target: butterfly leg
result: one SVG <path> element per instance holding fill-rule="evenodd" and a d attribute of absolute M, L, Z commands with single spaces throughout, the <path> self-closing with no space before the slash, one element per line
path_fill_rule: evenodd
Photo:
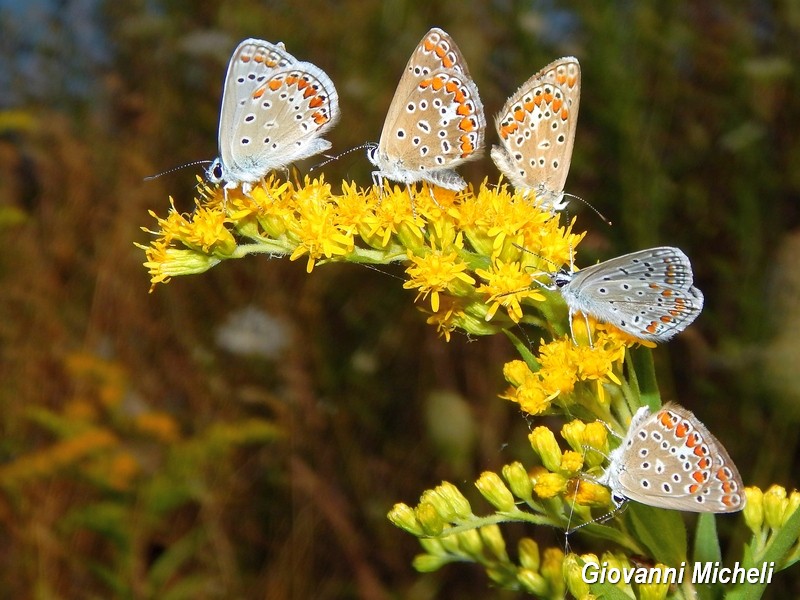
<path fill-rule="evenodd" d="M 436 198 L 434 190 L 434 187 L 428 185 L 428 191 L 430 196 L 434 203 L 439 209 L 444 210 L 444 207 L 440 204 Z"/>
<path fill-rule="evenodd" d="M 373 184 L 373 186 L 377 188 L 379 203 L 381 202 L 384 194 L 384 184 L 385 180 L 381 171 L 374 171 L 371 173 Z"/>
<path fill-rule="evenodd" d="M 227 212 L 228 192 L 228 187 L 227 185 L 223 187 L 223 211 Z"/>
<path fill-rule="evenodd" d="M 573 323 L 575 311 L 570 307 L 568 317 L 571 337 L 574 345 L 577 347 L 578 343 L 575 335 Z"/>
<path fill-rule="evenodd" d="M 587 337 L 589 341 L 591 347 L 593 348 L 593 342 L 590 327 L 588 316 L 585 312 L 584 314 L 584 318 L 587 332 Z"/>

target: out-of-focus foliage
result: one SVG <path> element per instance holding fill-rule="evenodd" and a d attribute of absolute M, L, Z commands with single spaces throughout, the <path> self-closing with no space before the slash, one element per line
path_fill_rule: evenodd
<path fill-rule="evenodd" d="M 486 597 L 487 579 L 471 566 L 453 566 L 422 577 L 408 568 L 418 544 L 386 521 L 388 507 L 444 480 L 470 481 L 524 453 L 527 426 L 511 405 L 497 398 L 510 348 L 500 339 L 441 341 L 412 306 L 413 295 L 392 277 L 351 265 L 328 265 L 307 276 L 302 264 L 252 257 L 198 278 L 179 279 L 151 294 L 137 243 L 149 240 L 139 229 L 148 208 L 161 211 L 169 194 L 181 210 L 191 210 L 195 172 L 191 169 L 145 183 L 143 177 L 191 160 L 214 158 L 221 82 L 230 52 L 246 36 L 283 41 L 295 56 L 321 66 L 337 84 L 343 120 L 328 136 L 337 151 L 378 137 L 393 90 L 411 50 L 429 26 L 442 26 L 459 42 L 490 117 L 534 71 L 558 56 L 575 54 L 584 69 L 581 112 L 568 191 L 585 198 L 615 222 L 610 229 L 585 210 L 577 217 L 592 234 L 583 243 L 585 262 L 663 242 L 687 251 L 708 307 L 692 329 L 656 354 L 662 396 L 691 408 L 726 445 L 748 484 L 796 486 L 800 392 L 797 376 L 800 292 L 795 255 L 800 191 L 800 45 L 800 11 L 793 1 L 775 2 L 382 2 L 370 0 L 198 3 L 174 1 L 117 3 L 98 0 L 53 8 L 47 2 L 0 3 L 0 277 L 0 533 L 0 596 L 18 598 L 381 598 Z M 465 429 L 470 456 L 450 456 L 429 421 L 443 390 L 463 398 L 475 423 Z M 325 166 L 328 182 L 346 178 L 368 184 L 371 167 L 360 153 Z M 765 598 L 796 598 L 799 582 L 792 570 L 782 573 Z M 461 170 L 474 183 L 497 174 L 488 157 Z M 724 520 L 720 532 L 740 542 L 748 532 L 729 530 Z M 253 329 L 274 344 L 255 343 Z M 554 529 L 548 546 L 564 538 Z"/>

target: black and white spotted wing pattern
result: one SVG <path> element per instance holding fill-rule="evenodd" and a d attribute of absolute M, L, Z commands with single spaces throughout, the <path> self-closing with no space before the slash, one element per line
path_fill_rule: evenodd
<path fill-rule="evenodd" d="M 627 499 L 660 508 L 697 512 L 727 513 L 741 510 L 745 504 L 744 485 L 736 467 L 723 446 L 691 412 L 670 402 L 653 415 L 647 407 L 640 408 L 632 419 L 629 429 L 620 446 L 610 453 L 608 468 L 597 481 L 611 488 L 613 501 L 619 506 Z"/>
<path fill-rule="evenodd" d="M 376 183 L 380 183 L 384 178 L 407 184 L 424 181 L 452 190 L 464 189 L 466 183 L 454 169 L 459 164 L 479 157 L 484 144 L 486 122 L 477 87 L 470 76 L 464 58 L 452 38 L 441 29 L 433 28 L 425 36 L 414 51 L 401 78 L 389 108 L 378 145 L 369 148 L 368 159 L 379 169 L 372 174 Z"/>
<path fill-rule="evenodd" d="M 331 143 L 319 137 L 334 125 L 339 117 L 338 96 L 332 81 L 323 71 L 311 63 L 298 61 L 286 51 L 282 43 L 276 44 L 256 39 L 246 39 L 238 46 L 229 62 L 221 107 L 219 130 L 219 158 L 213 162 L 207 173 L 211 182 L 225 181 L 225 188 L 235 188 L 241 184 L 246 192 L 269 172 L 329 149 Z"/>
<path fill-rule="evenodd" d="M 634 337 L 655 342 L 664 342 L 683 330 L 697 318 L 703 308 L 703 293 L 693 285 L 693 275 L 689 259 L 680 249 L 672 247 L 656 247 L 625 255 L 573 272 L 564 269 L 551 276 L 551 288 L 559 290 L 569 308 L 571 328 L 574 313 L 579 312 L 615 326 Z"/>
<path fill-rule="evenodd" d="M 565 208 L 564 189 L 571 162 L 579 108 L 581 84 L 581 72 L 578 60 L 573 57 L 563 57 L 548 65 L 522 85 L 508 100 L 495 119 L 496 127 L 501 145 L 492 147 L 491 156 L 498 168 L 511 182 L 518 191 L 534 194 L 538 205 L 545 209 L 558 210 Z"/>

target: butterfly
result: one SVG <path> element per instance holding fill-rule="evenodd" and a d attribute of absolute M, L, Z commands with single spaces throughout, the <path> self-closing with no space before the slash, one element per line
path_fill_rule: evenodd
<path fill-rule="evenodd" d="M 205 174 L 212 183 L 224 182 L 226 190 L 242 186 L 243 193 L 249 193 L 253 185 L 270 172 L 329 149 L 332 144 L 321 138 L 339 119 L 338 95 L 332 81 L 321 69 L 310 63 L 299 61 L 286 51 L 283 43 L 274 44 L 259 39 L 245 39 L 235 50 L 228 66 L 221 105 L 218 140 L 220 156 L 213 161 Z"/>
<path fill-rule="evenodd" d="M 491 156 L 497 167 L 519 191 L 534 194 L 538 205 L 547 210 L 562 210 L 566 205 L 564 198 L 564 188 L 571 161 L 579 108 L 581 81 L 580 65 L 575 57 L 565 57 L 552 62 L 522 85 L 508 100 L 495 119 L 496 127 L 501 145 L 492 147 Z"/>
<path fill-rule="evenodd" d="M 441 29 L 433 28 L 426 34 L 412 54 L 399 83 L 389 108 L 379 142 L 368 149 L 368 158 L 378 168 L 373 173 L 373 181 L 379 185 L 384 178 L 407 184 L 423 181 L 451 190 L 462 190 L 466 185 L 465 180 L 453 169 L 460 164 L 479 157 L 483 147 L 486 122 L 477 87 L 470 76 L 464 58 L 452 38 Z"/>
<path fill-rule="evenodd" d="M 574 342 L 573 317 L 577 312 L 611 324 L 636 338 L 656 342 L 665 342 L 690 325 L 701 312 L 704 298 L 702 292 L 693 285 L 693 275 L 689 259 L 680 249 L 672 247 L 657 247 L 627 254 L 577 271 L 562 269 L 554 274 L 549 274 L 550 282 L 542 285 L 548 289 L 559 291 L 568 306 L 570 326 Z"/>
<path fill-rule="evenodd" d="M 728 513 L 741 510 L 745 504 L 744 485 L 736 467 L 723 446 L 691 412 L 673 403 L 669 403 L 653 414 L 647 406 L 638 409 L 621 444 L 610 453 L 608 466 L 597 482 L 611 488 L 613 500 L 618 509 L 627 499 L 655 507 L 696 512 Z"/>

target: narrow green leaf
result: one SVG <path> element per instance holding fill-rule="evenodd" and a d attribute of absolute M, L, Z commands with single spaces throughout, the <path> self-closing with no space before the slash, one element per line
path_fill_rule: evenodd
<path fill-rule="evenodd" d="M 171 580 L 177 578 L 182 568 L 189 562 L 196 557 L 201 546 L 205 535 L 203 530 L 198 527 L 174 542 L 159 557 L 152 565 L 147 575 L 148 586 L 155 596 L 161 597 Z"/>
<path fill-rule="evenodd" d="M 716 516 L 712 513 L 704 513 L 699 515 L 697 522 L 695 533 L 693 558 L 694 562 L 721 562 L 722 558 L 719 543 L 716 525 Z M 722 588 L 718 585 L 699 585 L 695 587 L 699 600 L 714 600 L 721 597 Z"/>
<path fill-rule="evenodd" d="M 661 406 L 661 400 L 655 370 L 653 359 L 652 352 L 649 348 L 641 347 L 628 348 L 627 355 L 627 359 L 629 370 L 629 384 L 634 388 L 638 388 L 638 395 L 644 405 L 647 405 L 653 411 L 658 410 Z"/>
<path fill-rule="evenodd" d="M 627 594 L 620 588 L 613 584 L 607 583 L 590 584 L 590 589 L 593 594 L 597 596 L 598 599 L 607 600 L 631 600 L 636 597 Z"/>
<path fill-rule="evenodd" d="M 635 536 L 656 560 L 668 566 L 677 567 L 687 560 L 687 539 L 685 525 L 679 512 L 655 508 L 631 501 L 626 512 L 626 516 L 633 530 Z"/>
<path fill-rule="evenodd" d="M 716 562 L 722 560 L 716 525 L 716 519 L 714 513 L 703 513 L 699 515 L 695 532 L 694 551 L 694 562 Z"/>
<path fill-rule="evenodd" d="M 534 355 L 526 343 L 525 343 L 507 329 L 502 330 L 512 343 L 527 366 L 534 372 L 539 370 L 540 366 Z"/>

